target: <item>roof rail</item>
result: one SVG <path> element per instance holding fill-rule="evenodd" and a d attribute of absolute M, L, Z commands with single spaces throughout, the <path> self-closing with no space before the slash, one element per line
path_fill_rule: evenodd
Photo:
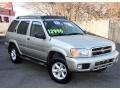
<path fill-rule="evenodd" d="M 15 19 L 68 19 L 64 16 L 19 16 Z"/>

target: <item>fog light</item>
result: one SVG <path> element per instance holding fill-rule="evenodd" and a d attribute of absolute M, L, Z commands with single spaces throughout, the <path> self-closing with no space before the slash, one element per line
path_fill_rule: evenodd
<path fill-rule="evenodd" d="M 82 69 L 82 64 L 78 64 L 77 67 L 78 69 Z"/>

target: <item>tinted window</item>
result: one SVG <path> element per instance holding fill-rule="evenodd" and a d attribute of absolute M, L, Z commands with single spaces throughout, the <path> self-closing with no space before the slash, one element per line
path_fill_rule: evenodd
<path fill-rule="evenodd" d="M 8 29 L 9 32 L 14 32 L 16 27 L 19 22 L 19 21 L 14 20 L 11 24 Z"/>
<path fill-rule="evenodd" d="M 9 23 L 9 18 L 8 17 L 4 17 L 4 22 Z"/>
<path fill-rule="evenodd" d="M 17 33 L 21 34 L 26 35 L 29 24 L 29 21 L 21 21 L 21 22 L 18 27 Z"/>
<path fill-rule="evenodd" d="M 38 21 L 34 21 L 32 24 L 30 34 L 30 36 L 35 36 L 35 34 L 44 34 L 44 31 L 40 22 Z"/>
<path fill-rule="evenodd" d="M 2 21 L 2 17 L 0 15 L 0 24 Z"/>

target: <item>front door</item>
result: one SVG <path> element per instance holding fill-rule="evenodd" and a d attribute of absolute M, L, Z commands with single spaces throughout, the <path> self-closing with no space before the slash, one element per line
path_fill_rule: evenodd
<path fill-rule="evenodd" d="M 27 51 L 27 55 L 28 55 L 36 59 L 39 59 L 43 61 L 47 55 L 46 48 L 48 48 L 48 44 L 47 46 L 48 41 L 45 39 L 43 39 L 35 37 L 35 35 L 39 33 L 40 34 L 44 34 L 45 35 L 42 25 L 40 21 L 33 21 L 31 25 L 30 34 L 27 38 L 27 46 L 28 50 Z"/>

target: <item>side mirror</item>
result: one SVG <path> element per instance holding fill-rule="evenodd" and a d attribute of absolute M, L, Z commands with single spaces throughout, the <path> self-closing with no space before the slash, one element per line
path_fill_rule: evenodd
<path fill-rule="evenodd" d="M 89 33 L 85 30 L 82 31 L 86 34 Z"/>
<path fill-rule="evenodd" d="M 37 33 L 34 35 L 36 38 L 46 39 L 45 34 Z"/>

